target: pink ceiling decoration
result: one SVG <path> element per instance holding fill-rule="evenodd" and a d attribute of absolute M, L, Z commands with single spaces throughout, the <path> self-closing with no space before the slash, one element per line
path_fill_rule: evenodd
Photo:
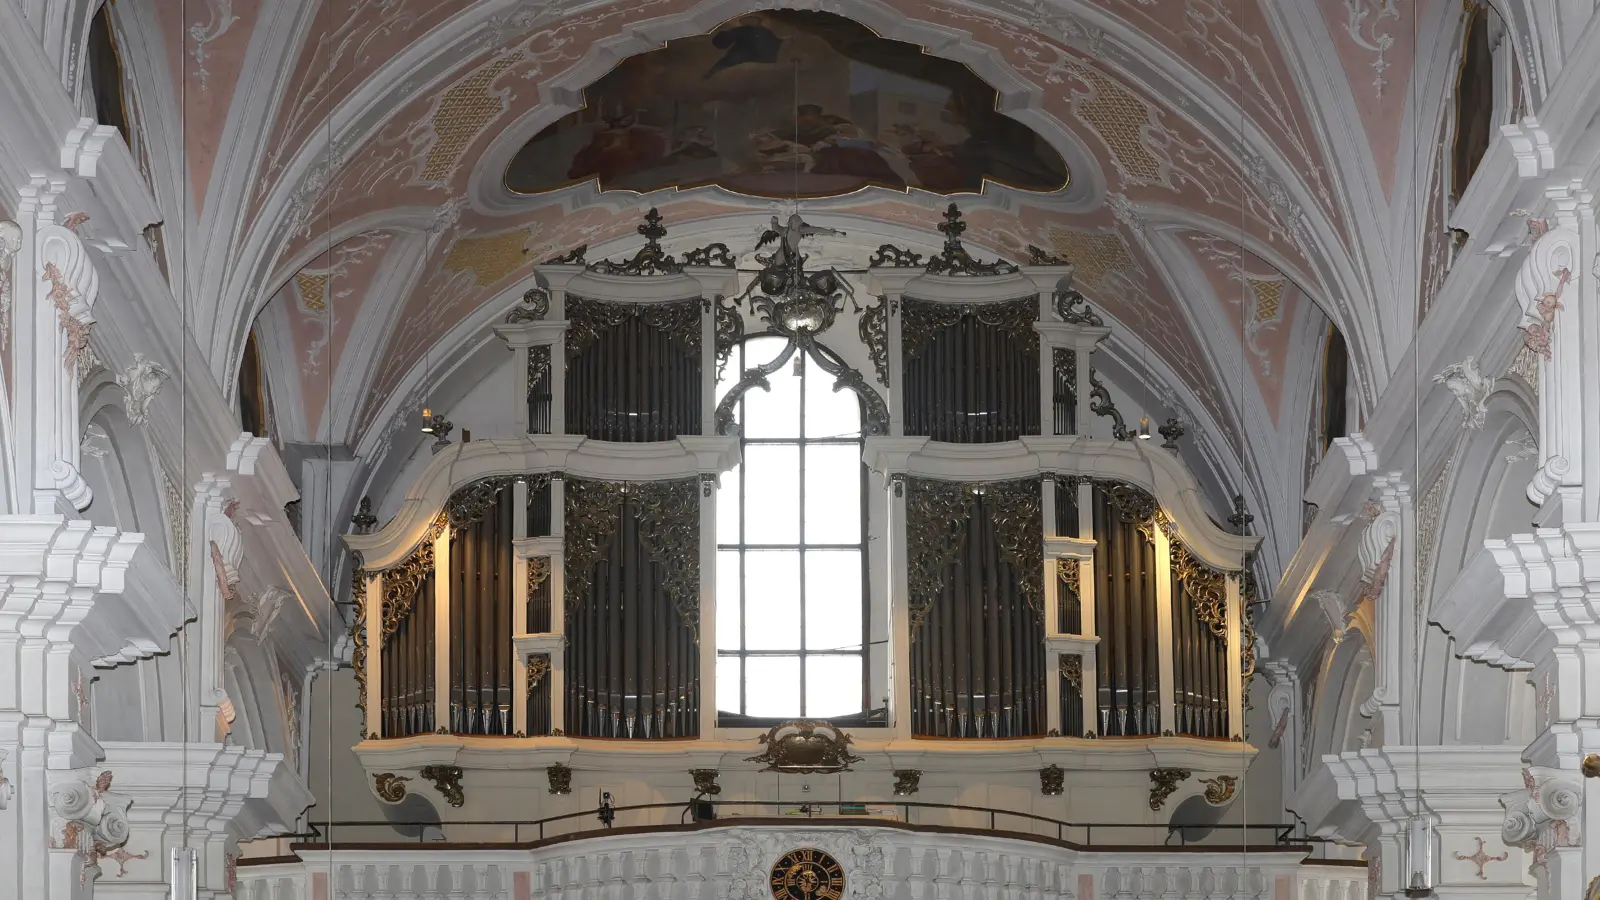
<path fill-rule="evenodd" d="M 1354 99 L 1386 198 L 1391 196 L 1415 50 L 1415 4 L 1398 0 L 1318 0 Z"/>

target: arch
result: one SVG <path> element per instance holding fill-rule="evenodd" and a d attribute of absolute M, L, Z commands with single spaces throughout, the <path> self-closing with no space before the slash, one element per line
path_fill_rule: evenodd
<path fill-rule="evenodd" d="M 84 513 L 96 525 L 109 525 L 123 531 L 144 533 L 147 545 L 163 560 L 172 560 L 169 524 L 166 520 L 167 503 L 162 490 L 163 475 L 156 463 L 150 443 L 140 427 L 130 423 L 123 408 L 123 390 L 104 371 L 97 381 L 85 385 L 80 405 L 82 421 L 87 422 L 81 446 L 85 479 L 94 492 L 94 500 Z"/>
<path fill-rule="evenodd" d="M 1356 630 L 1346 631 L 1345 638 L 1328 649 L 1323 673 L 1318 680 L 1317 692 L 1308 712 L 1312 717 L 1312 729 L 1307 751 L 1308 757 L 1313 763 L 1324 755 L 1360 749 L 1361 735 L 1368 729 L 1376 726 L 1380 720 L 1360 713 L 1361 704 L 1372 694 L 1374 680 L 1372 655 L 1364 635 Z"/>

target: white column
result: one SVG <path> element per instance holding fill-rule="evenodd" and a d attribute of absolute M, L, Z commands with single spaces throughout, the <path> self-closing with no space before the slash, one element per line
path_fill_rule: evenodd
<path fill-rule="evenodd" d="M 517 554 L 513 562 L 513 634 L 527 634 L 528 578 L 529 559 Z M 525 734 L 527 729 L 527 703 L 529 687 L 527 676 L 527 657 L 513 658 L 513 689 L 512 711 L 513 733 Z M 518 479 L 513 486 L 513 532 L 515 539 L 528 537 L 527 509 L 529 486 L 525 480 Z M 525 362 L 526 348 L 519 351 Z"/>
<path fill-rule="evenodd" d="M 1242 735 L 1243 729 L 1241 610 L 1239 579 L 1236 574 L 1229 574 L 1226 579 L 1227 599 L 1226 625 L 1227 631 L 1228 697 L 1228 736 Z"/>
<path fill-rule="evenodd" d="M 718 298 L 712 296 L 710 311 L 702 313 L 701 340 L 701 374 L 702 418 L 701 435 L 711 435 L 715 433 L 716 382 L 717 372 L 716 323 Z M 702 680 L 707 673 L 702 672 Z M 736 379 L 738 373 L 733 373 Z"/>
<path fill-rule="evenodd" d="M 372 738 L 382 737 L 381 705 L 382 649 L 382 606 L 383 576 L 381 572 L 366 577 L 365 609 L 366 645 L 364 697 L 365 707 L 365 724 L 367 735 Z"/>
<path fill-rule="evenodd" d="M 904 435 L 903 388 L 903 360 L 900 303 L 901 298 L 898 291 L 885 292 L 884 301 L 889 306 L 886 318 L 889 380 L 887 401 L 890 419 L 890 435 L 897 436 Z"/>
<path fill-rule="evenodd" d="M 717 708 L 716 679 L 717 644 L 716 623 L 716 506 L 714 495 L 715 480 L 706 480 L 704 475 L 699 485 L 700 503 L 700 570 L 699 599 L 700 605 L 699 625 L 700 705 L 700 737 L 709 738 L 715 733 Z"/>
<path fill-rule="evenodd" d="M 450 529 L 447 525 L 436 538 L 434 547 L 435 655 L 435 730 L 442 727 L 448 730 L 455 730 L 450 718 L 450 602 L 449 589 L 450 567 Z"/>
<path fill-rule="evenodd" d="M 551 667 L 547 676 L 549 685 L 551 726 L 552 731 L 563 731 L 565 726 L 564 705 L 564 642 L 558 642 L 557 648 L 551 652 Z M 564 552 L 552 555 L 549 587 L 551 598 L 551 632 L 558 635 L 564 634 L 565 580 L 566 557 Z M 564 521 L 564 478 L 551 478 L 551 526 L 552 538 L 563 539 L 565 530 Z M 551 371 L 555 371 L 554 357 Z"/>
<path fill-rule="evenodd" d="M 549 380 L 551 393 L 550 422 L 550 433 L 554 435 L 566 433 L 565 416 L 565 381 L 566 373 L 565 340 L 564 333 L 550 346 L 550 371 Z M 552 307 L 551 316 L 555 319 L 565 321 L 564 309 L 565 291 L 560 289 L 552 289 Z"/>
<path fill-rule="evenodd" d="M 1098 713 L 1096 649 L 1083 653 L 1081 686 L 1084 730 L 1104 736 Z M 1092 557 L 1078 562 L 1078 593 L 1080 609 L 1080 629 L 1082 634 L 1089 636 L 1097 635 L 1094 561 Z M 1093 539 L 1093 487 L 1086 483 L 1078 485 L 1079 538 Z"/>
<path fill-rule="evenodd" d="M 1159 687 L 1158 692 L 1160 724 L 1158 732 L 1164 734 L 1176 730 L 1174 687 L 1174 662 L 1173 609 L 1170 540 L 1160 527 L 1152 528 L 1156 551 L 1156 595 Z"/>
<path fill-rule="evenodd" d="M 898 477 L 891 476 L 889 480 L 889 494 L 887 506 L 889 511 L 888 537 L 885 557 L 890 575 L 889 583 L 890 645 L 890 703 L 889 716 L 893 735 L 897 738 L 909 738 L 912 734 L 911 720 L 910 651 L 909 581 L 907 567 L 907 546 L 905 485 Z M 892 346 L 897 339 L 898 330 L 891 329 Z"/>
<path fill-rule="evenodd" d="M 513 397 L 519 398 L 515 403 L 518 427 L 517 432 L 519 436 L 528 434 L 530 430 L 528 397 L 532 386 L 529 382 L 528 373 L 528 364 L 530 347 L 526 345 L 517 345 L 512 347 L 513 353 L 513 373 L 511 379 L 514 389 Z"/>

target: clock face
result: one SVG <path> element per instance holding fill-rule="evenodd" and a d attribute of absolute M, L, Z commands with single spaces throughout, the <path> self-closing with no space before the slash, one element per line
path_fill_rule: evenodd
<path fill-rule="evenodd" d="M 787 853 L 776 862 L 771 872 L 770 885 L 775 900 L 840 900 L 844 892 L 845 882 L 842 867 L 832 856 L 823 851 L 811 848 L 800 848 Z"/>

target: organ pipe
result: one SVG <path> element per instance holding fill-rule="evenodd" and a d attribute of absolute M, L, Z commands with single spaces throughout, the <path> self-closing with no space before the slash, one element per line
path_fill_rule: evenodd
<path fill-rule="evenodd" d="M 1171 573 L 1174 608 L 1174 678 L 1173 693 L 1176 733 L 1200 737 L 1223 738 L 1228 734 L 1228 660 L 1226 614 L 1227 595 L 1226 578 L 1222 573 L 1198 563 L 1180 543 L 1173 540 Z"/>
<path fill-rule="evenodd" d="M 1037 479 L 978 485 L 911 479 L 907 482 L 907 520 L 912 601 L 911 682 L 913 732 L 921 737 L 990 738 L 1042 735 L 1045 730 L 1045 678 L 1040 483 Z"/>
<path fill-rule="evenodd" d="M 906 435 L 925 435 L 940 441 L 967 443 L 1001 442 L 1040 433 L 1038 336 L 1033 327 L 1037 319 L 1037 302 L 1032 299 L 986 304 L 949 304 L 907 299 L 902 301 L 903 402 Z"/>
<path fill-rule="evenodd" d="M 641 739 L 693 737 L 698 734 L 700 692 L 698 634 L 699 548 L 699 480 L 626 484 L 569 479 L 566 483 L 566 660 L 565 733 L 574 736 Z"/>
<path fill-rule="evenodd" d="M 566 302 L 567 315 L 565 404 L 567 432 L 599 440 L 625 442 L 665 441 L 701 432 L 701 304 L 699 299 L 666 303 L 610 303 L 569 296 Z"/>
<path fill-rule="evenodd" d="M 409 609 L 399 620 L 393 633 L 385 640 L 382 651 L 381 684 L 382 712 L 382 737 L 396 737 L 432 733 L 434 729 L 435 671 L 434 661 L 435 621 L 433 574 L 428 571 L 419 583 Z"/>
<path fill-rule="evenodd" d="M 514 559 L 513 496 L 508 482 L 502 481 L 491 502 L 465 516 L 452 516 L 449 571 L 450 625 L 450 731 L 463 734 L 510 735 L 514 656 L 512 607 Z"/>
<path fill-rule="evenodd" d="M 1096 654 L 1098 732 L 1104 736 L 1157 734 L 1159 730 L 1159 682 L 1156 549 L 1152 534 L 1157 509 L 1152 498 L 1133 487 L 1096 481 L 1093 490 L 1095 627 L 1100 640 Z"/>

